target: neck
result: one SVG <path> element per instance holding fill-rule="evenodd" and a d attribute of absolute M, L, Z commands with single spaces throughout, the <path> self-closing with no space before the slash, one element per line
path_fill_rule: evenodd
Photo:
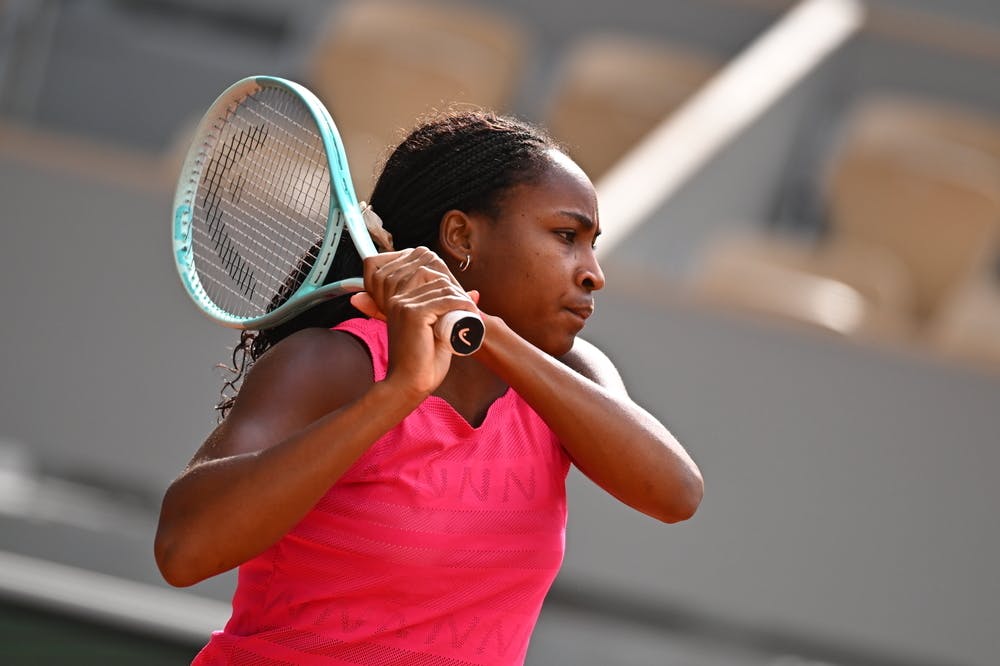
<path fill-rule="evenodd" d="M 483 421 L 492 403 L 506 392 L 508 385 L 499 377 L 474 358 L 470 357 L 457 357 L 452 360 L 448 374 L 433 395 L 445 400 L 474 427 L 478 427 Z"/>

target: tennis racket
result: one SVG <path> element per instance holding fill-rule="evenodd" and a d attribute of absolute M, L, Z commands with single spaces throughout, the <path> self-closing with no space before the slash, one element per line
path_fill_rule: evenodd
<path fill-rule="evenodd" d="M 363 259 L 378 253 L 364 221 L 352 183 L 341 138 L 328 110 L 311 92 L 299 84 L 276 77 L 259 76 L 242 79 L 225 90 L 203 116 L 186 157 L 175 194 L 173 210 L 173 247 L 175 263 L 186 291 L 205 314 L 221 324 L 235 328 L 260 330 L 273 327 L 326 300 L 365 290 L 361 275 L 324 285 L 329 270 L 349 242 Z M 486 330 L 480 317 L 475 313 L 458 309 L 439 318 L 434 327 L 437 338 L 449 342 L 455 355 L 469 355 L 480 347 Z"/>

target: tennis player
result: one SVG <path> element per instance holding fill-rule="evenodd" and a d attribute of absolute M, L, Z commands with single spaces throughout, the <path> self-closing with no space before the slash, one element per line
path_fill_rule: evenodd
<path fill-rule="evenodd" d="M 624 504 L 666 523 L 691 518 L 702 498 L 703 480 L 694 461 L 664 426 L 630 399 L 617 370 L 603 353 L 577 336 L 594 310 L 594 295 L 606 282 L 593 250 L 600 232 L 596 191 L 583 171 L 539 129 L 516 120 L 480 111 L 438 116 L 415 129 L 390 155 L 370 198 L 396 248 L 343 271 L 364 275 L 366 292 L 324 304 L 275 329 L 244 334 L 237 349 L 239 392 L 219 404 L 224 417 L 164 496 L 155 547 L 159 569 L 170 584 L 186 586 L 239 566 L 232 617 L 197 656 L 195 664 L 397 664 L 435 666 L 522 664 L 545 594 L 563 562 L 567 513 L 565 482 L 570 463 Z M 438 316 L 456 309 L 477 309 L 486 324 L 485 343 L 472 357 L 457 357 L 431 331 Z"/>

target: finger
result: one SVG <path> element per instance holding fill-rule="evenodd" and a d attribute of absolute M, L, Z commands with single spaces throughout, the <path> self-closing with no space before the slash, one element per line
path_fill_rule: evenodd
<path fill-rule="evenodd" d="M 406 255 L 407 251 L 401 251 L 387 252 L 368 257 L 363 260 L 363 276 L 367 282 L 374 274 L 380 271 L 386 266 Z"/>
<path fill-rule="evenodd" d="M 417 286 L 405 294 L 401 294 L 393 298 L 388 310 L 390 319 L 394 318 L 397 313 L 406 313 L 406 316 L 415 318 L 431 325 L 441 316 L 451 311 L 462 310 L 476 313 L 478 309 L 474 302 L 467 293 L 456 288 L 444 277 L 433 283 L 428 283 Z"/>
<path fill-rule="evenodd" d="M 460 284 L 449 270 L 446 263 L 435 253 L 425 246 L 380 254 L 365 260 L 366 271 L 364 277 L 377 276 L 381 279 L 399 278 L 421 268 L 432 271 L 437 275 L 443 275 L 456 285 Z"/>
<path fill-rule="evenodd" d="M 386 261 L 373 262 L 366 266 L 366 290 L 382 310 L 386 311 L 390 299 L 419 285 L 444 281 L 454 285 L 453 278 L 445 272 L 447 267 L 434 253 L 425 248 L 416 248 L 402 251 Z"/>

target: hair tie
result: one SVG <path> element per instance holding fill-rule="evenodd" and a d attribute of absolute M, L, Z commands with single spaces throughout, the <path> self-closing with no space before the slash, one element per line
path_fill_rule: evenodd
<path fill-rule="evenodd" d="M 371 237 L 375 245 L 382 252 L 393 251 L 393 239 L 391 233 L 384 229 L 383 223 L 380 217 L 375 213 L 370 204 L 363 201 L 360 202 L 362 218 Z"/>

